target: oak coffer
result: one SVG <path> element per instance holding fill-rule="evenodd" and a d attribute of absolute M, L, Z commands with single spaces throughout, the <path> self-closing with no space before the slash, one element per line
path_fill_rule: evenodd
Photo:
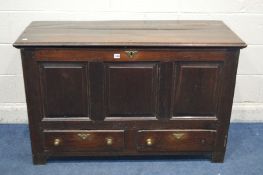
<path fill-rule="evenodd" d="M 84 22 L 40 21 L 31 23 L 14 43 L 14 47 L 19 48 L 21 52 L 33 158 L 34 164 L 44 164 L 49 157 L 74 156 L 130 156 L 195 154 L 210 155 L 213 162 L 223 162 L 225 153 L 234 92 L 239 53 L 240 49 L 246 47 L 245 43 L 222 22 L 218 21 L 116 21 Z"/>

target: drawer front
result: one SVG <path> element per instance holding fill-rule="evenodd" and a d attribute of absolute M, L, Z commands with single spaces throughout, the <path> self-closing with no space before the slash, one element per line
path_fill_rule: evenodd
<path fill-rule="evenodd" d="M 57 151 L 106 151 L 118 151 L 123 149 L 124 145 L 124 131 L 122 130 L 105 130 L 91 131 L 87 130 L 65 131 L 58 130 L 60 131 L 50 130 L 46 131 L 44 131 L 45 147 L 45 149 Z"/>
<path fill-rule="evenodd" d="M 201 130 L 141 130 L 136 134 L 138 134 L 137 139 L 137 149 L 140 151 L 151 151 L 155 152 L 168 151 L 210 151 L 213 149 L 215 134 L 216 132 L 212 130 L 207 131 Z"/>

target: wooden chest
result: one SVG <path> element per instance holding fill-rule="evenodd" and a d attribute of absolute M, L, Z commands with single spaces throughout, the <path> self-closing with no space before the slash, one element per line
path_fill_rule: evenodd
<path fill-rule="evenodd" d="M 70 156 L 128 156 L 198 154 L 206 154 L 211 156 L 213 162 L 223 162 L 226 148 L 228 130 L 231 113 L 239 53 L 240 49 L 246 47 L 245 43 L 226 26 L 221 21 L 119 21 L 85 22 L 51 22 L 32 22 L 13 45 L 21 50 L 28 114 L 34 164 L 44 164 L 49 157 Z"/>

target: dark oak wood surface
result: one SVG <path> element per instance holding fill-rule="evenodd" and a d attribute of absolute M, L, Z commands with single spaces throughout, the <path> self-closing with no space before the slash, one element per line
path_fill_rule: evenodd
<path fill-rule="evenodd" d="M 149 63 L 121 63 L 117 64 L 115 63 L 111 63 L 106 65 L 106 95 L 107 103 L 106 101 L 107 109 L 107 116 L 123 116 L 121 117 L 130 116 L 156 116 L 156 106 L 157 100 L 156 89 L 158 85 L 157 72 L 157 64 L 148 62 Z"/>
<path fill-rule="evenodd" d="M 33 22 L 13 45 L 21 49 L 22 61 L 26 95 L 33 160 L 34 164 L 44 164 L 49 157 L 58 156 L 99 156 L 156 155 L 199 154 L 210 154 L 213 162 L 223 162 L 225 153 L 233 100 L 236 74 L 240 49 L 246 46 L 230 29 L 221 22 L 217 21 L 116 21 L 112 22 Z"/>
<path fill-rule="evenodd" d="M 227 55 L 227 52 L 232 49 L 226 48 L 209 48 L 211 49 L 205 48 L 200 49 L 194 48 L 168 48 L 137 48 L 139 47 L 133 48 L 100 48 L 65 48 L 39 48 L 39 47 L 35 49 L 33 57 L 38 61 L 52 61 L 50 62 L 59 61 L 77 61 L 81 62 L 85 61 L 96 62 L 123 62 L 146 61 L 160 61 L 164 62 L 173 61 L 223 61 Z M 126 51 L 138 51 L 132 58 L 127 57 Z M 120 54 L 120 58 L 114 60 L 114 54 Z"/>
<path fill-rule="evenodd" d="M 221 21 L 167 21 L 91 21 L 90 22 L 84 21 L 49 21 L 45 22 L 41 21 L 32 22 L 14 44 L 15 47 L 38 46 L 119 46 L 171 46 L 182 47 L 186 46 L 197 47 L 244 47 L 247 45 Z"/>
<path fill-rule="evenodd" d="M 124 147 L 124 131 L 118 130 L 91 130 L 93 131 L 81 130 L 65 131 L 57 130 L 45 130 L 44 132 L 45 146 L 46 149 L 51 150 L 57 152 L 61 152 L 68 151 L 73 152 L 82 151 L 86 152 L 101 151 L 105 152 L 108 151 L 121 151 Z M 54 139 L 59 139 L 59 143 L 56 145 L 54 145 Z"/>
<path fill-rule="evenodd" d="M 157 130 L 139 130 L 138 133 L 138 137 L 137 146 L 140 152 L 141 151 L 152 151 L 150 152 L 157 151 L 163 152 L 168 151 L 209 151 L 213 150 L 214 139 L 215 131 L 211 130 Z"/>
<path fill-rule="evenodd" d="M 195 63 L 191 62 L 189 63 L 182 63 L 178 65 L 178 69 L 176 87 L 174 107 L 174 116 L 179 115 L 201 115 L 206 116 L 204 115 L 210 116 L 216 114 L 216 102 L 218 98 L 219 93 L 217 92 L 219 87 L 220 83 L 219 79 L 221 70 L 220 69 L 222 63 L 216 63 L 218 62 L 210 63 Z"/>
<path fill-rule="evenodd" d="M 42 63 L 40 69 L 41 75 L 41 84 L 43 97 L 44 109 L 46 117 L 59 117 L 82 116 L 87 116 L 87 110 L 88 112 L 86 98 L 87 94 L 86 69 L 86 64 L 60 63 Z"/>

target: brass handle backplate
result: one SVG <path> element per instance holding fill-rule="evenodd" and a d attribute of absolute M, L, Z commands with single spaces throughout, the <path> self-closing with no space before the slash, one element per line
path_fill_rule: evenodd
<path fill-rule="evenodd" d="M 55 140 L 54 138 L 54 146 L 59 146 L 61 143 L 61 139 L 56 138 Z"/>
<path fill-rule="evenodd" d="M 77 134 L 82 140 L 86 140 L 90 135 L 89 133 L 79 133 Z"/>
<path fill-rule="evenodd" d="M 125 51 L 125 52 L 130 59 L 134 57 L 138 52 L 139 51 Z"/>
<path fill-rule="evenodd" d="M 105 139 L 106 141 L 107 146 L 108 145 L 112 145 L 113 143 L 113 139 L 110 137 L 109 137 Z"/>
<path fill-rule="evenodd" d="M 149 139 L 146 139 L 146 144 L 149 146 L 153 145 L 153 140 L 151 138 L 147 138 Z"/>
<path fill-rule="evenodd" d="M 177 140 L 178 138 L 178 140 L 183 138 L 184 134 L 185 133 L 174 133 L 172 134 Z"/>

